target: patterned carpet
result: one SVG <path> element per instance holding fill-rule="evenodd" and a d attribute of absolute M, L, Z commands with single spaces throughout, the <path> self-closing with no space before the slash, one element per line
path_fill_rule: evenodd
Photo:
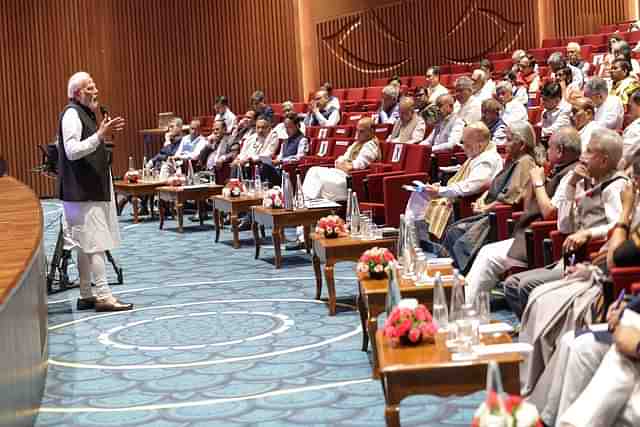
<path fill-rule="evenodd" d="M 336 268 L 337 293 L 340 303 L 338 316 L 328 317 L 326 303 L 314 300 L 315 287 L 310 257 L 303 252 L 284 252 L 283 269 L 275 271 L 272 247 L 264 246 L 259 260 L 255 260 L 251 234 L 245 231 L 241 249 L 231 249 L 231 234 L 227 228 L 216 245 L 211 223 L 202 227 L 187 220 L 184 234 L 177 233 L 175 221 L 169 221 L 160 232 L 157 220 L 134 224 L 127 210 L 120 219 L 124 244 L 113 254 L 124 269 L 125 285 L 112 287 L 122 300 L 136 304 L 132 312 L 101 314 L 75 311 L 76 289 L 49 296 L 49 341 L 50 361 L 45 393 L 36 426 L 146 426 L 163 427 L 240 426 L 384 426 L 384 401 L 380 382 L 371 380 L 370 355 L 361 351 L 360 320 L 353 308 L 356 285 L 352 263 L 341 263 Z M 468 426 L 483 393 L 446 399 L 426 396 L 404 399 L 401 408 L 402 426 Z M 57 234 L 57 218 L 61 209 L 60 202 L 44 200 L 47 254 L 51 254 Z"/>

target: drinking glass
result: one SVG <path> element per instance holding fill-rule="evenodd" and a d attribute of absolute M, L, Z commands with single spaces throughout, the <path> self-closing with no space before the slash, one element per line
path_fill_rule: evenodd
<path fill-rule="evenodd" d="M 264 181 L 261 183 L 262 187 L 262 194 L 264 195 L 268 192 L 269 188 L 269 181 Z"/>
<path fill-rule="evenodd" d="M 456 321 L 456 330 L 457 334 L 456 339 L 456 352 L 457 352 L 463 355 L 471 355 L 473 350 L 472 349 L 474 338 L 473 325 L 471 320 L 463 318 Z"/>
<path fill-rule="evenodd" d="M 480 324 L 488 324 L 490 321 L 490 293 L 486 291 L 480 291 L 477 296 L 475 301 L 476 307 L 476 312 L 478 313 L 478 317 Z"/>
<path fill-rule="evenodd" d="M 479 329 L 479 325 L 480 323 L 478 313 L 474 305 L 472 304 L 464 304 L 462 307 L 462 318 L 470 322 L 471 326 L 471 334 L 472 344 L 476 345 L 480 344 Z"/>

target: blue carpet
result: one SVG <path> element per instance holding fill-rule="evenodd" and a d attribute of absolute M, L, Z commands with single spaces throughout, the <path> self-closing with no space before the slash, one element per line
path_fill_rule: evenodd
<path fill-rule="evenodd" d="M 342 302 L 336 317 L 329 317 L 325 303 L 314 300 L 315 285 L 310 257 L 303 252 L 285 253 L 282 270 L 273 268 L 273 249 L 267 243 L 256 261 L 250 233 L 244 232 L 241 249 L 232 250 L 228 228 L 216 245 L 212 225 L 199 226 L 186 221 L 185 233 L 177 234 L 174 221 L 168 221 L 160 232 L 157 220 L 134 224 L 127 210 L 120 219 L 124 244 L 113 254 L 124 269 L 125 285 L 112 287 L 122 300 L 136 304 L 132 312 L 100 314 L 75 311 L 76 289 L 49 296 L 49 341 L 50 361 L 45 393 L 36 426 L 154 426 L 158 427 L 219 426 L 384 426 L 384 401 L 380 383 L 371 379 L 370 355 L 361 351 L 360 319 L 353 307 L 356 288 L 353 263 L 340 263 L 336 268 L 337 295 Z M 446 399 L 422 395 L 405 399 L 400 407 L 403 426 L 467 426 L 484 393 Z M 51 254 L 55 242 L 60 202 L 44 200 L 47 254 Z"/>

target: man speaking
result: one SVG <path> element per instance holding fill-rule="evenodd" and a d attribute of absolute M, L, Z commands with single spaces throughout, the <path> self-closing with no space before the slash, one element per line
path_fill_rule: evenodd
<path fill-rule="evenodd" d="M 93 309 L 100 312 L 131 310 L 133 305 L 120 302 L 113 297 L 106 278 L 105 263 L 105 251 L 119 247 L 120 239 L 110 168 L 110 153 L 105 145 L 112 137 L 114 132 L 119 132 L 124 128 L 125 120 L 119 116 L 113 119 L 105 116 L 98 127 L 96 113 L 99 109 L 98 90 L 91 76 L 85 72 L 77 72 L 68 81 L 68 94 L 69 102 L 61 114 L 58 133 L 58 151 L 59 155 L 58 186 L 59 197 L 63 202 L 67 242 L 77 249 L 77 262 L 80 279 L 80 297 L 77 303 L 78 310 Z M 91 275 L 95 284 L 95 292 L 91 286 Z"/>

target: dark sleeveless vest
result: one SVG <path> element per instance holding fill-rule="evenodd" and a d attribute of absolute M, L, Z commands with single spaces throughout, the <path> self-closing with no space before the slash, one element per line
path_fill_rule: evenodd
<path fill-rule="evenodd" d="M 62 132 L 62 118 L 68 109 L 76 110 L 82 123 L 81 141 L 96 133 L 97 129 L 97 123 L 95 114 L 91 110 L 72 100 L 65 108 L 59 117 L 58 142 L 58 153 L 59 157 L 58 172 L 58 192 L 60 200 L 77 202 L 86 201 L 111 201 L 109 168 L 110 162 L 110 154 L 104 143 L 100 143 L 94 152 L 82 158 L 72 161 L 67 158 Z"/>
<path fill-rule="evenodd" d="M 284 141 L 283 145 L 283 149 L 282 158 L 286 158 L 298 155 L 297 154 L 300 141 L 304 138 L 304 135 L 300 132 L 293 136 L 288 138 Z"/>

